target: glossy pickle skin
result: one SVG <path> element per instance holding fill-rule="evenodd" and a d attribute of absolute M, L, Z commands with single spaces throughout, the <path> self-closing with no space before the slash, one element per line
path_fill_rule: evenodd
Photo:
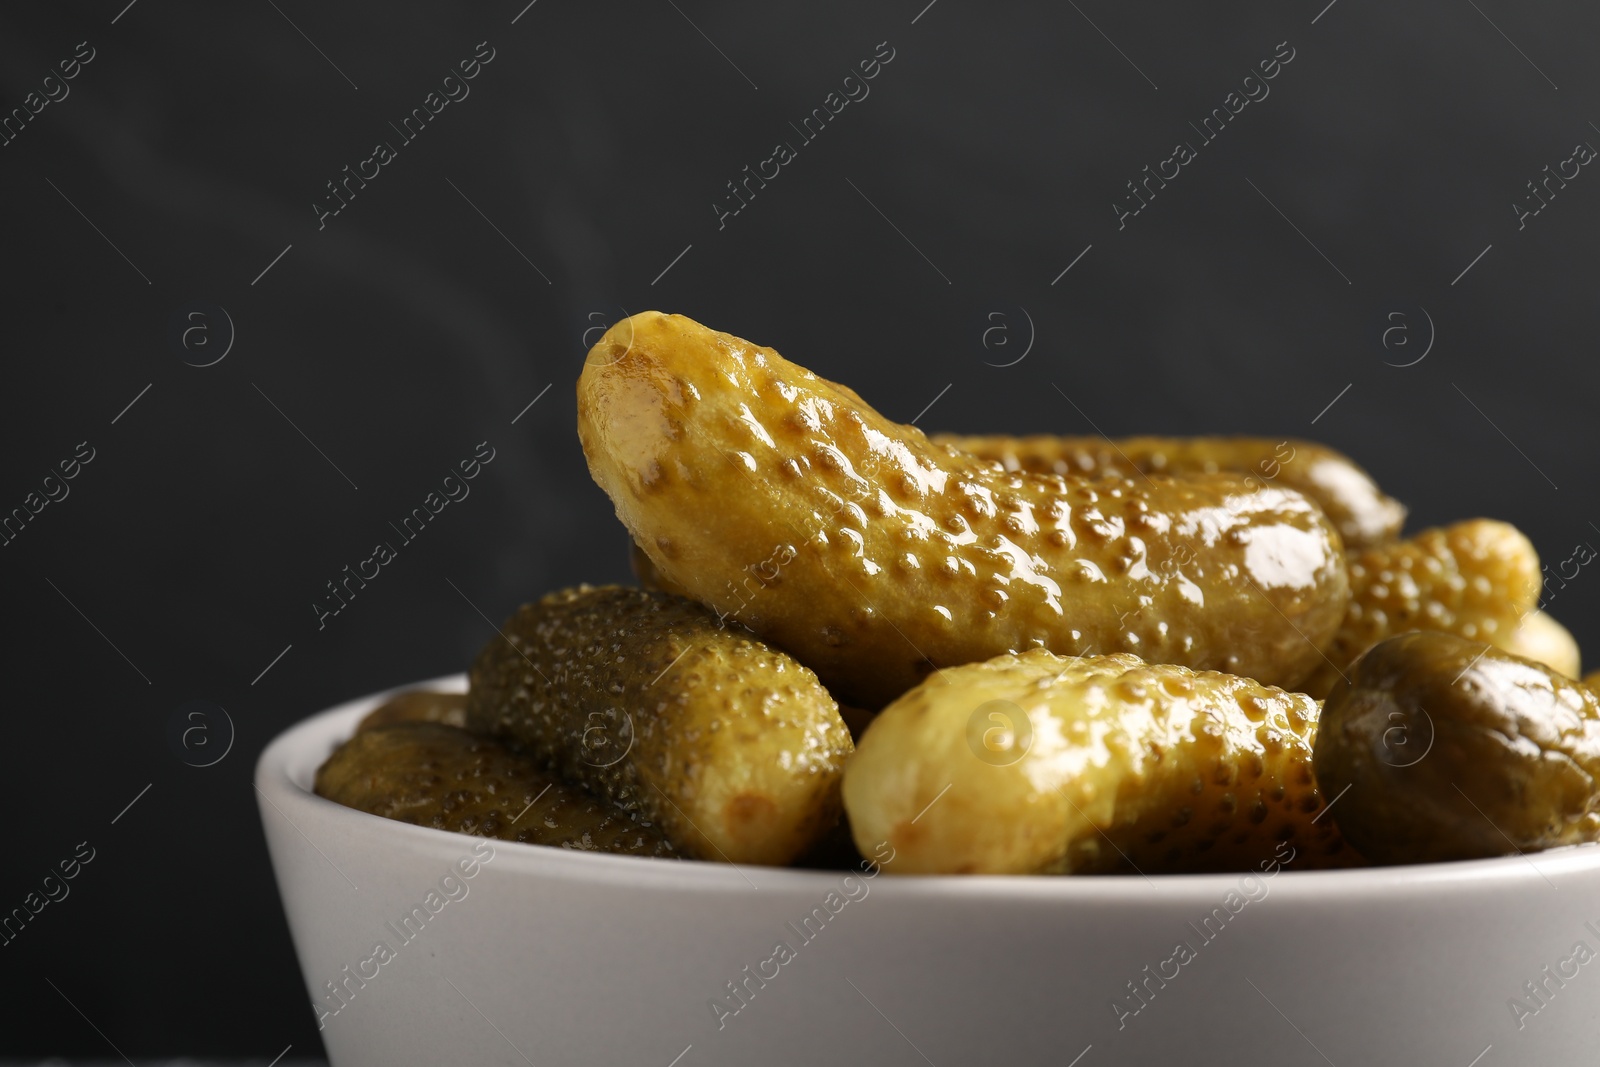
<path fill-rule="evenodd" d="M 1065 654 L 1118 651 L 1290 685 L 1308 673 L 1342 617 L 1348 594 L 1341 543 L 1322 511 L 1299 493 L 1230 474 L 1104 480 L 1004 471 L 999 465 L 932 443 L 919 430 L 887 421 L 847 388 L 826 381 L 768 350 L 678 316 L 647 312 L 615 324 L 591 351 L 578 385 L 579 433 L 592 472 L 664 584 L 736 619 L 813 668 L 841 700 L 880 708 L 933 670 L 1038 646 Z"/>
<path fill-rule="evenodd" d="M 1474 519 L 1425 530 L 1402 541 L 1350 555 L 1348 568 L 1351 593 L 1346 615 L 1314 671 L 1296 687 L 1318 698 L 1328 695 L 1357 656 L 1388 637 L 1413 630 L 1439 631 L 1500 646 L 1512 643 L 1519 628 L 1538 603 L 1541 575 L 1537 553 L 1526 537 L 1511 524 L 1487 519 Z"/>
<path fill-rule="evenodd" d="M 497 839 L 586 851 L 667 858 L 678 856 L 659 829 L 585 792 L 542 773 L 534 762 L 493 739 L 437 722 L 407 720 L 365 726 L 335 751 L 316 773 L 315 792 L 327 799 L 367 813 L 412 824 Z"/>
<path fill-rule="evenodd" d="M 470 670 L 467 716 L 471 729 L 511 739 L 557 776 L 661 827 L 669 841 L 690 857 L 739 863 L 789 864 L 834 828 L 839 817 L 839 780 L 853 746 L 836 704 L 810 671 L 736 626 L 723 626 L 705 607 L 676 596 L 633 589 L 585 586 L 552 594 L 520 609 L 478 655 Z"/>
<path fill-rule="evenodd" d="M 1331 819 L 1316 820 L 1325 803 L 1312 774 L 1311 754 L 1319 708 L 1310 698 L 1233 676 L 1146 663 L 1128 654 L 1073 659 L 1037 650 L 942 671 L 883 710 L 862 739 L 845 775 L 843 796 L 857 846 L 866 854 L 882 841 L 896 849 L 895 873 L 1153 873 L 1254 869 L 1290 849 L 1295 869 L 1358 865 L 1362 860 L 1341 841 Z"/>
<path fill-rule="evenodd" d="M 1162 474 L 1178 476 L 1233 471 L 1299 491 L 1319 505 L 1337 528 L 1348 551 L 1384 544 L 1399 536 L 1407 514 L 1403 504 L 1384 493 L 1365 470 L 1337 450 L 1314 442 L 1242 436 L 1167 437 L 1146 435 L 1109 439 L 1100 437 L 1037 435 L 1021 436 L 936 434 L 933 441 L 1000 463 L 1008 470 L 1092 477 Z"/>
<path fill-rule="evenodd" d="M 1317 777 L 1331 794 L 1349 788 L 1334 814 L 1346 838 L 1375 863 L 1412 863 L 1488 857 L 1600 840 L 1600 699 L 1585 686 L 1545 666 L 1481 643 L 1444 633 L 1420 631 L 1388 639 L 1368 651 L 1327 699 L 1314 756 Z"/>

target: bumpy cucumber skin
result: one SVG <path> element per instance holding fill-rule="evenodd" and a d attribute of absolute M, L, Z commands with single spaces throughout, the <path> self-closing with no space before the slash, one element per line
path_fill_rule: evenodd
<path fill-rule="evenodd" d="M 533 760 L 513 752 L 498 741 L 437 722 L 410 720 L 364 727 L 331 755 L 316 774 L 315 790 L 321 796 L 357 810 L 408 823 L 491 838 L 579 850 L 667 858 L 678 855 L 659 829 L 576 787 L 557 781 L 538 769 Z"/>
<path fill-rule="evenodd" d="M 754 864 L 787 864 L 802 854 L 838 823 L 838 785 L 853 744 L 834 701 L 812 672 L 736 625 L 726 626 L 699 604 L 673 595 L 632 589 L 584 586 L 550 595 L 519 610 L 484 648 L 471 667 L 467 715 L 470 728 L 512 739 L 558 775 L 660 826 L 674 845 L 695 858 Z"/>
<path fill-rule="evenodd" d="M 1286 685 L 1306 676 L 1342 617 L 1348 594 L 1341 540 L 1317 505 L 1294 491 L 1228 474 L 1102 480 L 1004 471 L 999 465 L 931 443 L 919 430 L 887 421 L 853 394 L 760 347 L 678 316 L 647 312 L 618 323 L 592 349 L 578 385 L 579 433 L 591 470 L 666 588 L 685 593 L 734 618 L 813 668 L 842 700 L 876 709 L 934 670 L 1039 646 L 1067 655 L 1127 650 L 1148 660 L 1220 669 Z"/>
<path fill-rule="evenodd" d="M 857 847 L 869 855 L 884 841 L 893 847 L 895 873 L 1165 873 L 1212 870 L 1262 870 L 1264 862 L 1283 861 L 1296 869 L 1356 865 L 1362 860 L 1343 844 L 1331 819 L 1318 819 L 1326 803 L 1312 775 L 1311 754 L 1319 707 L 1310 698 L 1233 676 L 1147 663 L 1127 654 L 1074 659 L 1038 650 L 942 671 L 883 710 L 867 731 L 846 773 L 843 795 Z"/>
<path fill-rule="evenodd" d="M 1358 550 L 1392 541 L 1405 525 L 1406 509 L 1400 502 L 1384 493 L 1365 470 L 1337 450 L 1314 442 L 1242 436 L 1211 436 L 1189 437 L 1139 436 L 1117 438 L 1041 435 L 1016 436 L 936 434 L 932 440 L 1001 463 L 1008 470 L 1089 476 L 1152 474 L 1184 475 L 1222 471 L 1240 472 L 1299 491 L 1320 505 L 1338 530 L 1348 550 Z"/>
<path fill-rule="evenodd" d="M 1414 632 L 1391 638 L 1368 650 L 1329 696 L 1315 747 L 1315 771 L 1327 791 L 1348 790 L 1333 813 L 1347 838 L 1375 863 L 1413 863 L 1486 857 L 1600 840 L 1600 700 L 1588 687 L 1538 663 L 1479 642 L 1440 632 Z"/>
<path fill-rule="evenodd" d="M 1349 664 L 1370 647 L 1391 636 L 1413 630 L 1439 631 L 1500 646 L 1512 641 L 1516 630 L 1538 601 L 1541 575 L 1537 553 L 1526 537 L 1511 524 L 1487 519 L 1474 519 L 1423 531 L 1410 538 L 1349 556 L 1351 596 L 1346 615 L 1317 668 L 1297 688 L 1319 698 L 1329 694 Z"/>

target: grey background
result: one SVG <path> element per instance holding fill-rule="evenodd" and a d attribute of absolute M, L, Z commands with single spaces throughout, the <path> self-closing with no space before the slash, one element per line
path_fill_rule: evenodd
<path fill-rule="evenodd" d="M 11 818 L 0 900 L 8 912 L 83 840 L 97 857 L 0 955 L 4 1054 L 316 1055 L 318 1043 L 265 855 L 249 774 L 260 747 L 288 724 L 337 700 L 463 667 L 514 605 L 562 584 L 627 579 L 625 536 L 585 470 L 574 432 L 573 387 L 590 327 L 648 307 L 681 312 L 766 344 L 856 389 L 891 417 L 933 429 L 1128 433 L 1233 431 L 1320 438 L 1348 451 L 1413 508 L 1411 528 L 1482 514 L 1514 520 L 1553 563 L 1595 531 L 1594 304 L 1600 177 L 1583 173 L 1520 232 L 1511 204 L 1581 140 L 1600 145 L 1592 6 L 1479 0 L 1193 5 L 898 3 L 753 5 L 663 0 L 634 4 L 194 2 L 10 4 L 0 18 L 0 104 L 11 109 L 85 39 L 97 56 L 13 143 L 1 148 L 5 340 L 0 511 L 10 511 L 84 440 L 97 458 L 1 552 L 11 694 L 0 784 Z M 497 457 L 413 546 L 319 632 L 311 601 L 485 439 Z M 483 40 L 494 61 L 322 231 L 311 204 Z M 1119 231 L 1111 204 L 1285 40 L 1296 58 L 1148 207 Z M 895 59 L 724 229 L 711 205 L 884 40 Z M 175 710 L 196 698 L 223 706 L 237 733 L 227 757 L 207 768 L 168 739 Z M 190 300 L 225 307 L 237 340 L 216 366 L 169 342 L 171 317 Z M 1584 572 L 1550 606 L 1592 648 L 1600 637 L 1600 580 Z"/>

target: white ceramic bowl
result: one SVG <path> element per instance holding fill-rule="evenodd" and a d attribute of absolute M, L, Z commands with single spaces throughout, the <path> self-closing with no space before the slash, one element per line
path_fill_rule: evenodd
<path fill-rule="evenodd" d="M 480 839 L 388 821 L 326 802 L 310 792 L 316 766 L 387 693 L 341 705 L 294 726 L 266 748 L 255 772 L 267 840 L 303 972 L 334 1067 L 507 1064 L 680 1066 L 857 1063 L 877 1065 L 1044 1064 L 1411 1065 L 1593 1064 L 1600 1055 L 1600 956 L 1600 868 L 1600 846 L 1477 862 L 1348 871 L 1156 877 L 908 877 L 754 868 L 588 854 Z M 460 689 L 460 676 L 425 684 Z"/>

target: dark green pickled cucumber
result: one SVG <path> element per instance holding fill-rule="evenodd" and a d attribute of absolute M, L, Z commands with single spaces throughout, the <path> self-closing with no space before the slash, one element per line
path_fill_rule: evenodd
<path fill-rule="evenodd" d="M 358 810 L 412 824 L 509 841 L 640 856 L 672 857 L 677 854 L 657 828 L 578 788 L 559 781 L 540 771 L 534 761 L 513 751 L 499 741 L 436 722 L 407 721 L 364 728 L 337 749 L 316 773 L 315 791 L 323 797 Z"/>
<path fill-rule="evenodd" d="M 1600 840 L 1600 699 L 1586 687 L 1539 663 L 1467 639 L 1440 632 L 1413 632 L 1380 642 L 1358 660 L 1326 700 L 1314 749 L 1314 770 L 1325 794 L 1341 798 L 1332 813 L 1346 838 L 1373 862 L 1402 863 L 1485 857 Z"/>
<path fill-rule="evenodd" d="M 357 727 L 358 731 L 401 722 L 433 722 L 463 728 L 466 724 L 466 697 L 464 693 L 450 693 L 426 690 L 411 690 L 396 695 L 366 715 Z"/>
<path fill-rule="evenodd" d="M 669 840 L 692 857 L 738 863 L 788 864 L 835 827 L 840 813 L 839 784 L 852 741 L 834 701 L 809 669 L 693 601 L 669 594 L 616 587 L 584 587 L 556 593 L 521 608 L 479 654 L 470 671 L 467 724 L 474 730 L 510 738 L 564 780 L 574 782 L 662 827 Z"/>

